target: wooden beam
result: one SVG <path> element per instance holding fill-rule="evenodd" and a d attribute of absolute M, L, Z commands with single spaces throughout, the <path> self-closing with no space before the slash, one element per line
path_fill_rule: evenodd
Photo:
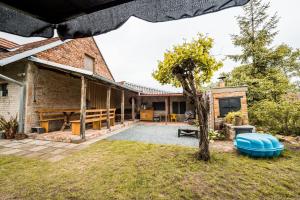
<path fill-rule="evenodd" d="M 121 124 L 124 124 L 124 120 L 125 108 L 125 92 L 123 89 L 121 92 Z"/>
<path fill-rule="evenodd" d="M 87 80 L 83 75 L 81 78 L 81 101 L 80 118 L 80 135 L 81 139 L 85 139 L 85 128 L 86 112 L 86 92 L 87 84 Z"/>
<path fill-rule="evenodd" d="M 107 123 L 107 129 L 110 129 L 110 123 L 109 112 L 110 108 L 111 96 L 111 87 L 108 87 L 107 90 L 107 96 L 106 103 L 107 117 L 107 121 L 106 119 Z"/>
<path fill-rule="evenodd" d="M 135 118 L 135 99 L 136 98 L 132 97 L 132 119 L 134 122 Z"/>
<path fill-rule="evenodd" d="M 165 97 L 165 121 L 167 124 L 168 120 L 168 108 L 169 106 L 168 101 L 168 97 Z"/>

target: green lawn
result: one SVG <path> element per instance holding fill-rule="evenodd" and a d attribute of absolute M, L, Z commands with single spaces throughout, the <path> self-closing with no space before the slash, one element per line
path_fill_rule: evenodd
<path fill-rule="evenodd" d="M 132 199 L 248 199 L 300 199 L 300 152 L 285 151 L 283 157 L 275 159 L 252 159 L 232 153 L 213 153 L 211 162 L 207 163 L 198 161 L 193 157 L 196 149 L 172 146 L 154 145 L 121 141 L 102 141 L 59 162 L 55 163 L 15 157 L 0 157 L 0 199 Z"/>

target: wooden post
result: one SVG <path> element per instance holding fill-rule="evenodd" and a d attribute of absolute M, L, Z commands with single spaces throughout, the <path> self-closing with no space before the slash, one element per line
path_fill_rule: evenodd
<path fill-rule="evenodd" d="M 125 100 L 125 94 L 124 90 L 122 90 L 121 99 L 121 124 L 124 124 L 124 116 L 125 110 L 124 112 L 125 108 L 125 102 L 124 104 Z"/>
<path fill-rule="evenodd" d="M 110 108 L 111 94 L 111 87 L 108 87 L 107 90 L 107 98 L 106 103 L 107 117 L 107 129 L 110 129 L 110 120 L 109 116 L 110 118 L 109 113 Z"/>
<path fill-rule="evenodd" d="M 135 99 L 136 98 L 132 97 L 132 119 L 134 122 L 135 118 Z"/>
<path fill-rule="evenodd" d="M 169 108 L 168 103 L 168 97 L 165 97 L 165 121 L 167 124 L 168 120 L 168 106 Z"/>
<path fill-rule="evenodd" d="M 81 78 L 81 102 L 80 119 L 80 135 L 81 139 L 85 140 L 85 128 L 86 112 L 86 95 L 87 81 L 83 75 Z"/>

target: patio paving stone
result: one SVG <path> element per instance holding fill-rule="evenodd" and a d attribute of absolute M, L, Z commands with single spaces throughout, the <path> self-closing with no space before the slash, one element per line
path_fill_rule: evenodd
<path fill-rule="evenodd" d="M 44 145 L 50 143 L 50 141 L 36 140 L 29 142 L 29 144 L 40 145 Z"/>
<path fill-rule="evenodd" d="M 57 149 L 49 153 L 51 154 L 55 154 L 56 155 L 66 151 L 66 149 Z"/>
<path fill-rule="evenodd" d="M 2 152 L 0 153 L 3 155 L 10 155 L 23 151 L 19 149 L 10 149 L 10 150 Z"/>
<path fill-rule="evenodd" d="M 68 149 L 72 149 L 80 145 L 78 144 L 70 144 L 64 147 L 64 148 Z"/>
<path fill-rule="evenodd" d="M 0 153 L 3 152 L 11 150 L 13 148 L 9 148 L 3 147 L 5 148 L 0 149 Z"/>
<path fill-rule="evenodd" d="M 41 152 L 32 152 L 30 153 L 25 155 L 24 157 L 31 158 L 37 158 L 45 154 Z"/>
<path fill-rule="evenodd" d="M 58 142 L 57 144 L 52 147 L 58 147 L 56 148 L 68 146 L 70 143 L 66 143 Z"/>
<path fill-rule="evenodd" d="M 13 154 L 13 155 L 18 156 L 24 156 L 28 154 L 32 153 L 32 152 L 24 150 L 21 150 L 21 151 Z"/>
<path fill-rule="evenodd" d="M 8 143 L 1 146 L 7 147 L 11 147 L 21 144 L 17 142 L 10 142 L 12 143 Z"/>
<path fill-rule="evenodd" d="M 35 152 L 48 148 L 45 146 L 37 146 L 28 150 Z"/>
<path fill-rule="evenodd" d="M 53 147 L 47 147 L 46 145 L 46 148 L 39 151 L 39 152 L 48 153 L 52 152 L 57 149 Z"/>

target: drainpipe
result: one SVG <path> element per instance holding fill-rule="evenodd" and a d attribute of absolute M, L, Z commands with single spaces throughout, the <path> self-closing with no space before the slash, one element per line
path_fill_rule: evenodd
<path fill-rule="evenodd" d="M 26 91 L 25 84 L 23 83 L 8 77 L 1 74 L 0 73 L 0 78 L 6 80 L 6 81 L 14 83 L 20 86 L 21 90 L 19 105 L 19 117 L 18 122 L 19 126 L 18 127 L 18 131 L 19 133 L 23 133 L 24 131 L 24 115 L 25 101 L 24 103 Z"/>

